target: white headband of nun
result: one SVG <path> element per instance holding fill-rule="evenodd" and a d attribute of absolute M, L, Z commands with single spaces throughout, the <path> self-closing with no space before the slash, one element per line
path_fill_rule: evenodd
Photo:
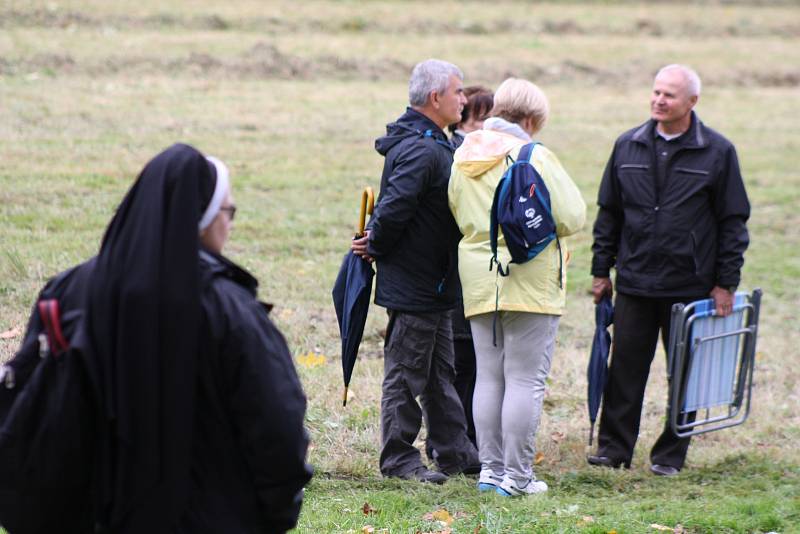
<path fill-rule="evenodd" d="M 202 231 L 210 225 L 218 213 L 229 188 L 229 172 L 227 167 L 222 161 L 215 157 L 211 156 L 207 156 L 207 160 L 214 165 L 216 172 L 216 183 L 213 195 L 198 225 L 200 231 Z"/>

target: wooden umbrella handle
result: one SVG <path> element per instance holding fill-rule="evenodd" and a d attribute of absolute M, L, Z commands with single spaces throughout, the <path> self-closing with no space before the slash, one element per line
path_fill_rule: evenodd
<path fill-rule="evenodd" d="M 364 233 L 366 218 L 367 214 L 372 215 L 374 208 L 374 193 L 372 187 L 366 186 L 362 192 L 361 203 L 359 220 L 359 224 L 356 236 L 358 238 L 363 237 Z"/>

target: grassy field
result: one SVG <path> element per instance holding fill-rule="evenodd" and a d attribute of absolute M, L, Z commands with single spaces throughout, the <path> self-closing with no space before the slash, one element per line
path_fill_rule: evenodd
<path fill-rule="evenodd" d="M 677 532 L 800 532 L 800 325 L 796 317 L 800 296 L 800 172 L 796 169 L 800 141 L 800 5 L 796 2 L 623 3 L 441 2 L 301 2 L 141 0 L 135 3 L 80 0 L 55 2 L 3 0 L 0 11 L 0 362 L 14 353 L 37 289 L 53 274 L 95 253 L 107 220 L 147 159 L 176 140 L 188 142 L 230 164 L 239 212 L 227 254 L 257 274 L 262 299 L 276 303 L 274 318 L 290 341 L 309 400 L 310 459 L 318 472 L 308 489 L 298 532 L 486 532 L 657 532 L 659 526 Z M 372 148 L 373 140 L 405 107 L 407 77 L 415 62 L 437 56 L 461 65 L 468 84 L 498 85 L 508 74 L 526 77 L 541 85 L 551 99 L 552 116 L 540 139 L 556 152 L 583 192 L 593 221 L 598 181 L 616 135 L 647 118 L 649 84 L 657 68 L 672 61 L 692 64 L 704 79 L 704 91 L 697 109 L 703 120 L 735 142 L 753 207 L 742 287 L 765 289 L 756 367 L 753 411 L 747 425 L 695 439 L 685 472 L 673 480 L 649 476 L 647 454 L 663 423 L 665 388 L 663 356 L 656 358 L 645 404 L 639 446 L 631 471 L 610 472 L 587 467 L 586 365 L 593 326 L 589 290 L 590 224 L 573 241 L 567 312 L 562 321 L 537 447 L 545 456 L 536 471 L 552 488 L 546 496 L 515 501 L 475 494 L 473 479 L 456 478 L 440 489 L 381 479 L 377 470 L 383 310 L 373 306 L 352 383 L 353 396 L 346 409 L 341 407 L 340 348 L 330 290 L 355 222 L 360 188 L 378 185 L 382 161 Z"/>

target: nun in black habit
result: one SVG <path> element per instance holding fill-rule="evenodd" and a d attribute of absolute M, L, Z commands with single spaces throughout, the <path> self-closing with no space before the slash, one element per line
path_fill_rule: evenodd
<path fill-rule="evenodd" d="M 176 144 L 150 160 L 120 205 L 105 234 L 98 257 L 84 267 L 92 269 L 86 304 L 86 323 L 92 346 L 90 372 L 100 389 L 102 414 L 97 470 L 97 530 L 117 534 L 190 533 L 278 533 L 294 528 L 300 511 L 304 487 L 313 472 L 305 462 L 308 438 L 303 426 L 306 401 L 284 338 L 268 318 L 268 307 L 256 299 L 257 280 L 221 254 L 234 213 L 226 165 L 186 145 Z"/>

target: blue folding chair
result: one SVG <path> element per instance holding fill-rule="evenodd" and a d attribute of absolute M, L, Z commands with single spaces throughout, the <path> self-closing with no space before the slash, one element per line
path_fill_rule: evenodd
<path fill-rule="evenodd" d="M 669 414 L 671 427 L 677 436 L 684 437 L 723 429 L 744 423 L 749 416 L 758 322 L 762 291 L 757 289 L 751 294 L 740 292 L 735 294 L 732 314 L 727 317 L 716 316 L 713 299 L 697 301 L 686 305 L 676 303 L 672 308 L 670 337 L 668 345 L 669 395 Z"/>

